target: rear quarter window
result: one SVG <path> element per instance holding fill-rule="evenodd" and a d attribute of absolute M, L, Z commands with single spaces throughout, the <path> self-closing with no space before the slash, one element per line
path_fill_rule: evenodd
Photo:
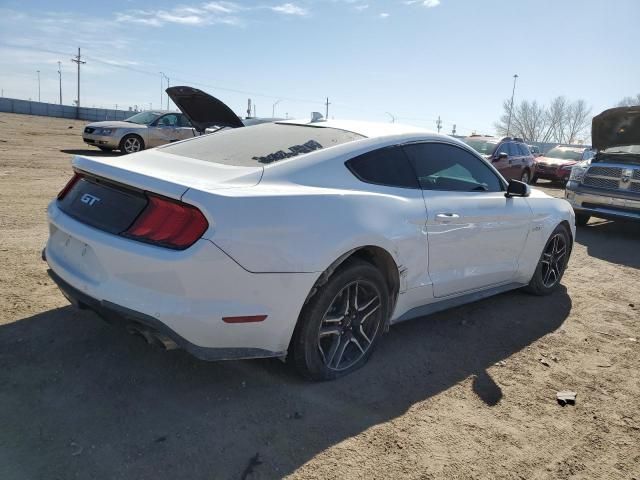
<path fill-rule="evenodd" d="M 387 147 L 370 152 L 351 159 L 345 163 L 347 167 L 358 179 L 364 182 L 374 184 L 395 187 L 420 189 L 415 172 L 410 164 L 408 159 L 401 147 Z"/>

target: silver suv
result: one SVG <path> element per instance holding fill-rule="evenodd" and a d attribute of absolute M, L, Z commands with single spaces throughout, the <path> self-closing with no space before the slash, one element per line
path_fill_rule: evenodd
<path fill-rule="evenodd" d="M 577 164 L 572 168 L 565 192 L 566 199 L 571 203 L 576 214 L 576 224 L 585 225 L 591 216 L 608 219 L 624 219 L 640 221 L 640 106 L 610 108 L 594 118 L 592 124 L 592 135 L 593 145 L 598 151 L 594 158 Z"/>

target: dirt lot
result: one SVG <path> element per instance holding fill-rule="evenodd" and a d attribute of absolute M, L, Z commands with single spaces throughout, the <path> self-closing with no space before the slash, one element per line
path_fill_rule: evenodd
<path fill-rule="evenodd" d="M 204 363 L 181 352 L 162 352 L 104 323 L 92 314 L 73 310 L 48 278 L 40 253 L 47 236 L 45 207 L 70 176 L 70 161 L 73 153 L 84 153 L 80 121 L 0 114 L 0 463 L 0 479 L 174 479 L 347 478 L 523 478 L 640 478 L 640 227 L 597 220 L 578 232 L 574 252 L 560 292 L 544 299 L 514 292 L 392 328 L 367 367 L 340 381 L 321 384 L 305 383 L 278 360 Z M 565 389 L 578 391 L 576 406 L 560 407 L 555 400 L 556 391 Z"/>

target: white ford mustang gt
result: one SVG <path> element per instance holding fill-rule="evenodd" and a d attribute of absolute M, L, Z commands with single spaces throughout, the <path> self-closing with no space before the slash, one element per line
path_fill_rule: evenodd
<path fill-rule="evenodd" d="M 168 347 L 180 347 L 206 360 L 287 356 L 304 376 L 314 379 L 333 379 L 364 365 L 388 325 L 524 286 L 534 294 L 549 294 L 558 286 L 569 259 L 576 227 L 570 205 L 516 181 L 506 182 L 492 166 L 463 143 L 449 137 L 406 126 L 339 121 L 305 122 L 286 121 L 221 132 L 118 158 L 74 158 L 74 176 L 49 207 L 50 237 L 43 253 L 53 278 L 71 303 L 125 323 L 128 328 Z"/>

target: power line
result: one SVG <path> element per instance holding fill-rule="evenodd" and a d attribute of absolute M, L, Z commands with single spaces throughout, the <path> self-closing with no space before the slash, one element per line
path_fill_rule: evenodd
<path fill-rule="evenodd" d="M 382 110 L 365 109 L 348 104 L 344 104 L 339 102 L 328 102 L 328 98 L 324 101 L 319 101 L 315 99 L 283 96 L 281 95 L 244 90 L 217 85 L 186 79 L 181 77 L 173 76 L 174 84 L 178 84 L 182 83 L 216 91 L 223 91 L 256 97 L 260 97 L 296 103 L 321 104 L 325 107 L 325 112 L 328 118 L 328 103 L 346 110 L 375 115 L 384 115 Z M 111 67 L 157 78 L 158 73 L 135 67 L 84 55 L 84 59 Z M 44 48 L 38 48 L 14 45 L 9 43 L 0 42 L 0 46 L 4 46 L 54 54 L 67 54 L 67 53 Z M 395 120 L 403 120 L 413 122 L 419 122 L 428 125 L 439 120 L 432 118 L 423 118 L 395 116 Z M 471 131 L 476 129 L 461 125 L 457 125 L 458 128 Z M 442 125 L 452 125 L 449 123 L 440 121 Z M 161 109 L 163 99 L 161 91 Z M 165 69 L 164 72 L 171 73 L 171 71 Z M 163 75 L 168 79 L 164 73 L 160 73 Z"/>

